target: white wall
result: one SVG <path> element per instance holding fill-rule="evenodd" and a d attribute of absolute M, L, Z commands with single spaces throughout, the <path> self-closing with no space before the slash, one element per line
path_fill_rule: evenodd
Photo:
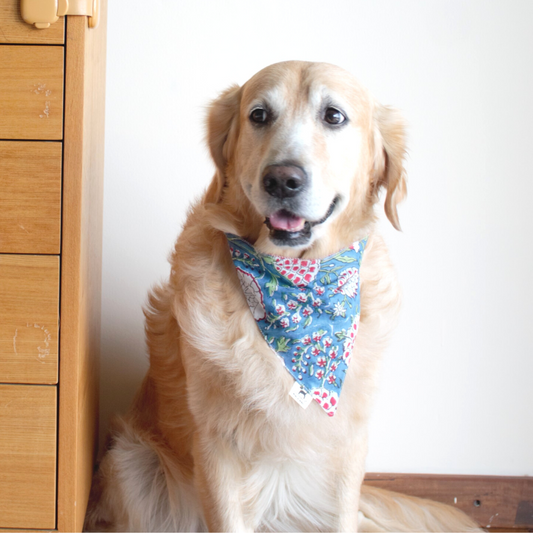
<path fill-rule="evenodd" d="M 285 59 L 328 61 L 352 71 L 384 103 L 401 109 L 409 124 L 409 198 L 399 211 L 404 233 L 397 233 L 384 221 L 383 228 L 404 288 L 405 302 L 400 327 L 385 360 L 372 426 L 368 471 L 533 475 L 533 323 L 533 225 L 531 216 L 533 132 L 533 2 L 512 0 L 427 1 L 203 0 L 109 2 L 102 331 L 102 434 L 112 413 L 125 411 L 146 369 L 141 306 L 150 285 L 168 275 L 166 257 L 180 229 L 189 203 L 209 183 L 213 168 L 203 144 L 203 122 L 206 104 L 231 82 L 242 83 L 263 66 Z"/>

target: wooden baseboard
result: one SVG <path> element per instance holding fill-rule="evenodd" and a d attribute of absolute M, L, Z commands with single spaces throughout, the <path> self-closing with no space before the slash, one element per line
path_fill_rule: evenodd
<path fill-rule="evenodd" d="M 467 514 L 489 531 L 533 531 L 533 477 L 486 476 L 407 474 L 367 473 L 365 477 L 366 484 L 385 489 L 442 502 L 458 508 Z"/>

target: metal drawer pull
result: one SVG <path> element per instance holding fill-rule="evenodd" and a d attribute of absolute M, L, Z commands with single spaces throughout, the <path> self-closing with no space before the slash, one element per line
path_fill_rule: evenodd
<path fill-rule="evenodd" d="M 98 0 L 21 0 L 21 15 L 24 21 L 29 24 L 33 24 L 36 28 L 43 29 L 47 28 L 58 20 L 60 16 L 71 15 L 75 15 L 88 16 L 88 23 L 90 28 L 97 28 L 99 20 L 99 4 Z"/>

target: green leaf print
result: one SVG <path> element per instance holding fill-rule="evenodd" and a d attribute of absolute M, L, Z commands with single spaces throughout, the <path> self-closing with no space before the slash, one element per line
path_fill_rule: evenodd
<path fill-rule="evenodd" d="M 290 338 L 281 337 L 277 339 L 276 347 L 276 351 L 281 352 L 285 352 L 289 351 L 289 345 L 291 341 Z"/>
<path fill-rule="evenodd" d="M 344 328 L 341 332 L 335 332 L 335 335 L 339 341 L 341 341 L 347 338 L 346 331 Z"/>
<path fill-rule="evenodd" d="M 265 285 L 269 292 L 269 296 L 271 297 L 278 288 L 278 283 L 277 279 L 270 275 L 270 279 Z"/>
<path fill-rule="evenodd" d="M 335 259 L 343 263 L 352 263 L 356 261 L 356 259 L 352 257 L 350 257 L 339 255 L 341 256 L 335 256 L 334 260 Z"/>
<path fill-rule="evenodd" d="M 329 273 L 327 273 L 323 278 L 322 276 L 321 280 L 320 280 L 322 284 L 326 285 L 331 283 L 331 279 Z"/>

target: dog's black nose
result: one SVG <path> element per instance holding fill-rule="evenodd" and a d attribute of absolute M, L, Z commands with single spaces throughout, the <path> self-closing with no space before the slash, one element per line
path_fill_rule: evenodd
<path fill-rule="evenodd" d="M 300 193 L 304 190 L 307 183 L 307 176 L 305 172 L 302 168 L 292 165 L 271 165 L 265 169 L 263 177 L 263 186 L 266 192 L 272 196 L 281 199 L 289 197 L 293 197 Z"/>

